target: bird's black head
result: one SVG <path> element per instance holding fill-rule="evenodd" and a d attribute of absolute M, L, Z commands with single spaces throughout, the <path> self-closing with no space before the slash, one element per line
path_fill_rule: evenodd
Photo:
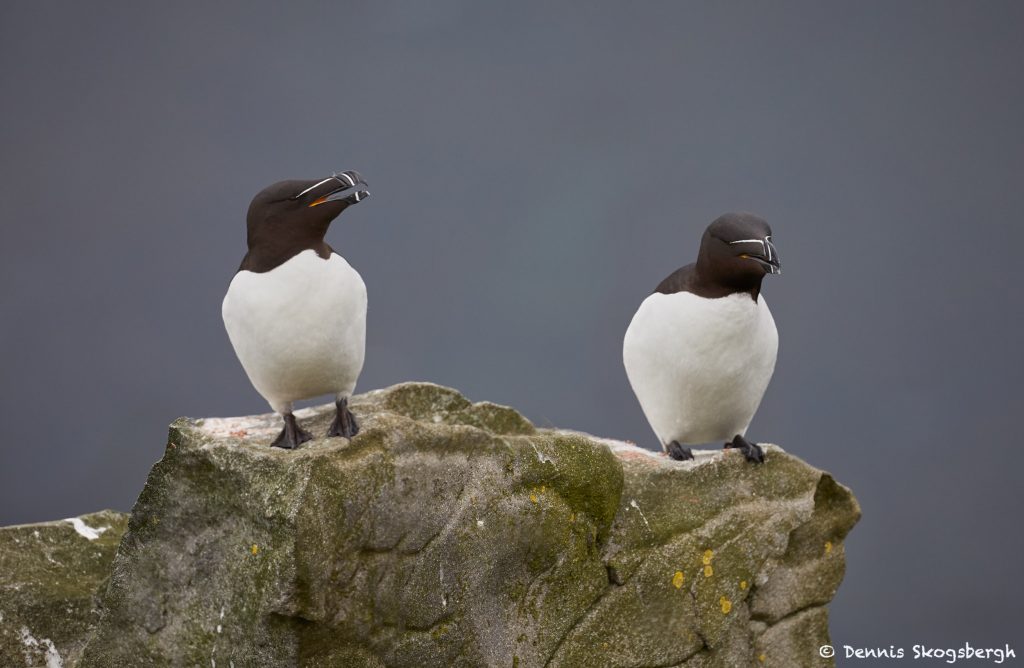
<path fill-rule="evenodd" d="M 369 197 L 366 182 L 357 171 L 344 171 L 322 179 L 280 181 L 265 188 L 254 197 L 249 207 L 247 221 L 249 253 L 241 268 L 265 272 L 305 249 L 313 249 L 320 253 L 327 247 L 323 240 L 330 223 L 345 209 Z"/>
<path fill-rule="evenodd" d="M 756 294 L 765 275 L 782 273 L 779 257 L 772 240 L 772 230 L 766 221 L 750 213 L 727 213 L 719 217 L 708 226 L 702 239 L 697 265 L 698 272 L 719 284 Z"/>
<path fill-rule="evenodd" d="M 322 238 L 330 222 L 349 206 L 369 197 L 365 182 L 360 174 L 354 171 L 344 171 L 322 179 L 280 181 L 265 188 L 252 199 L 247 216 L 247 224 L 250 234 L 265 229 L 271 233 L 282 231 L 288 234 L 301 231 Z"/>

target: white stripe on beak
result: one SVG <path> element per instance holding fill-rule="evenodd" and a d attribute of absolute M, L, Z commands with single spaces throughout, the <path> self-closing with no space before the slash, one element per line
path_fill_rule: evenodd
<path fill-rule="evenodd" d="M 329 181 L 335 177 L 329 177 L 311 186 L 294 196 L 293 199 L 297 199 L 301 197 L 312 190 Z"/>
<path fill-rule="evenodd" d="M 770 251 L 766 251 L 765 241 L 760 239 L 747 239 L 743 240 L 740 240 L 729 242 L 729 245 L 733 245 L 741 243 L 756 243 L 761 244 L 762 254 L 767 256 L 770 261 L 771 257 Z"/>

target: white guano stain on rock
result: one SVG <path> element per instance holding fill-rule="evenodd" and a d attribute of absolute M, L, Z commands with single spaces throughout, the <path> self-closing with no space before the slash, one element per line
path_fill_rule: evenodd
<path fill-rule="evenodd" d="M 204 419 L 196 425 L 200 431 L 216 439 L 233 438 L 259 438 L 272 437 L 280 431 L 283 424 L 280 417 L 274 413 L 222 418 L 213 417 Z M 304 421 L 310 419 L 318 415 L 318 410 L 314 407 L 307 407 L 293 411 L 297 420 Z"/>
<path fill-rule="evenodd" d="M 678 468 L 689 470 L 717 461 L 724 457 L 729 456 L 733 451 L 723 449 L 701 450 L 693 450 L 694 459 L 683 461 L 672 460 L 665 452 L 646 449 L 629 442 L 608 438 L 599 437 L 583 432 L 573 430 L 559 429 L 558 433 L 581 436 L 606 445 L 619 459 L 645 463 L 654 466 L 661 466 Z M 767 443 L 758 443 L 767 454 L 774 451 L 785 452 L 782 448 L 775 444 Z"/>
<path fill-rule="evenodd" d="M 28 665 L 34 665 L 33 650 L 40 648 L 45 650 L 46 668 L 63 668 L 63 661 L 53 642 L 49 639 L 45 638 L 37 640 L 31 633 L 27 627 L 22 627 L 20 631 L 21 640 L 26 649 L 25 654 L 25 660 Z"/>
<path fill-rule="evenodd" d="M 639 505 L 635 499 L 630 499 L 630 506 L 636 510 L 640 515 L 647 528 L 650 530 L 650 525 Z"/>
<path fill-rule="evenodd" d="M 74 518 L 67 518 L 65 521 L 72 523 L 76 532 L 80 535 L 90 540 L 95 540 L 100 537 L 101 534 L 109 529 L 109 527 L 92 528 L 85 524 L 84 521 L 76 517 Z"/>
<path fill-rule="evenodd" d="M 549 457 L 543 454 L 538 448 L 536 444 L 532 439 L 529 442 L 533 448 L 537 455 L 538 460 L 542 463 L 553 463 L 553 460 Z"/>

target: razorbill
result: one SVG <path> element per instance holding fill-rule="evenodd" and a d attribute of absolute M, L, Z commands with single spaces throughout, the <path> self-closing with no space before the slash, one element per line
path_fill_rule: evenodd
<path fill-rule="evenodd" d="M 748 213 L 727 213 L 713 221 L 703 234 L 697 261 L 673 272 L 641 303 L 625 334 L 622 354 L 628 379 L 650 424 L 665 450 L 674 460 L 693 459 L 692 451 L 684 445 L 724 440 L 726 448 L 739 448 L 749 461 L 763 462 L 763 449 L 743 438 L 773 374 L 779 340 L 774 320 L 760 290 L 764 275 L 780 273 L 779 257 L 772 240 L 772 230 L 763 219 Z"/>
<path fill-rule="evenodd" d="M 247 253 L 230 284 L 222 305 L 222 316 L 231 343 L 253 386 L 284 420 L 284 427 L 271 446 L 292 449 L 313 437 L 297 425 L 292 402 L 329 393 L 335 395 L 337 413 L 327 435 L 353 437 L 360 428 L 347 405 L 364 362 L 367 295 L 361 275 L 323 240 L 330 223 L 345 209 L 369 196 L 363 176 L 354 171 L 344 171 L 323 179 L 280 181 L 260 191 L 251 202 L 247 216 Z"/>

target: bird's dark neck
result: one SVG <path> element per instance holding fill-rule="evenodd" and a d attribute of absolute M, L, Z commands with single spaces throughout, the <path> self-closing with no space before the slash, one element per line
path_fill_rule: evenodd
<path fill-rule="evenodd" d="M 700 295 L 715 298 L 722 297 L 739 293 L 746 293 L 756 302 L 759 296 L 764 275 L 755 276 L 745 275 L 738 276 L 729 274 L 725 272 L 716 272 L 710 263 L 702 263 L 700 257 L 695 265 L 696 282 L 703 286 L 704 290 L 713 294 Z"/>
<path fill-rule="evenodd" d="M 697 263 L 687 265 L 675 271 L 658 285 L 655 292 L 666 294 L 672 294 L 685 291 L 704 298 L 712 299 L 725 297 L 733 294 L 746 293 L 756 302 L 760 292 L 762 276 L 752 280 L 738 280 L 734 277 L 731 279 L 709 270 L 699 259 Z"/>
<path fill-rule="evenodd" d="M 256 273 L 263 273 L 274 269 L 305 250 L 313 250 L 320 258 L 327 259 L 331 256 L 333 249 L 322 238 L 318 240 L 295 238 L 282 238 L 276 237 L 272 239 L 264 239 L 249 245 L 249 249 L 240 266 L 238 271 L 250 271 Z"/>
<path fill-rule="evenodd" d="M 249 225 L 247 237 L 248 251 L 240 266 L 239 271 L 245 270 L 260 273 L 273 269 L 305 250 L 314 250 L 320 258 L 328 259 L 333 249 L 323 240 L 333 219 L 327 219 L 322 221 L 304 221 L 300 224 L 281 220 L 268 220 Z"/>

